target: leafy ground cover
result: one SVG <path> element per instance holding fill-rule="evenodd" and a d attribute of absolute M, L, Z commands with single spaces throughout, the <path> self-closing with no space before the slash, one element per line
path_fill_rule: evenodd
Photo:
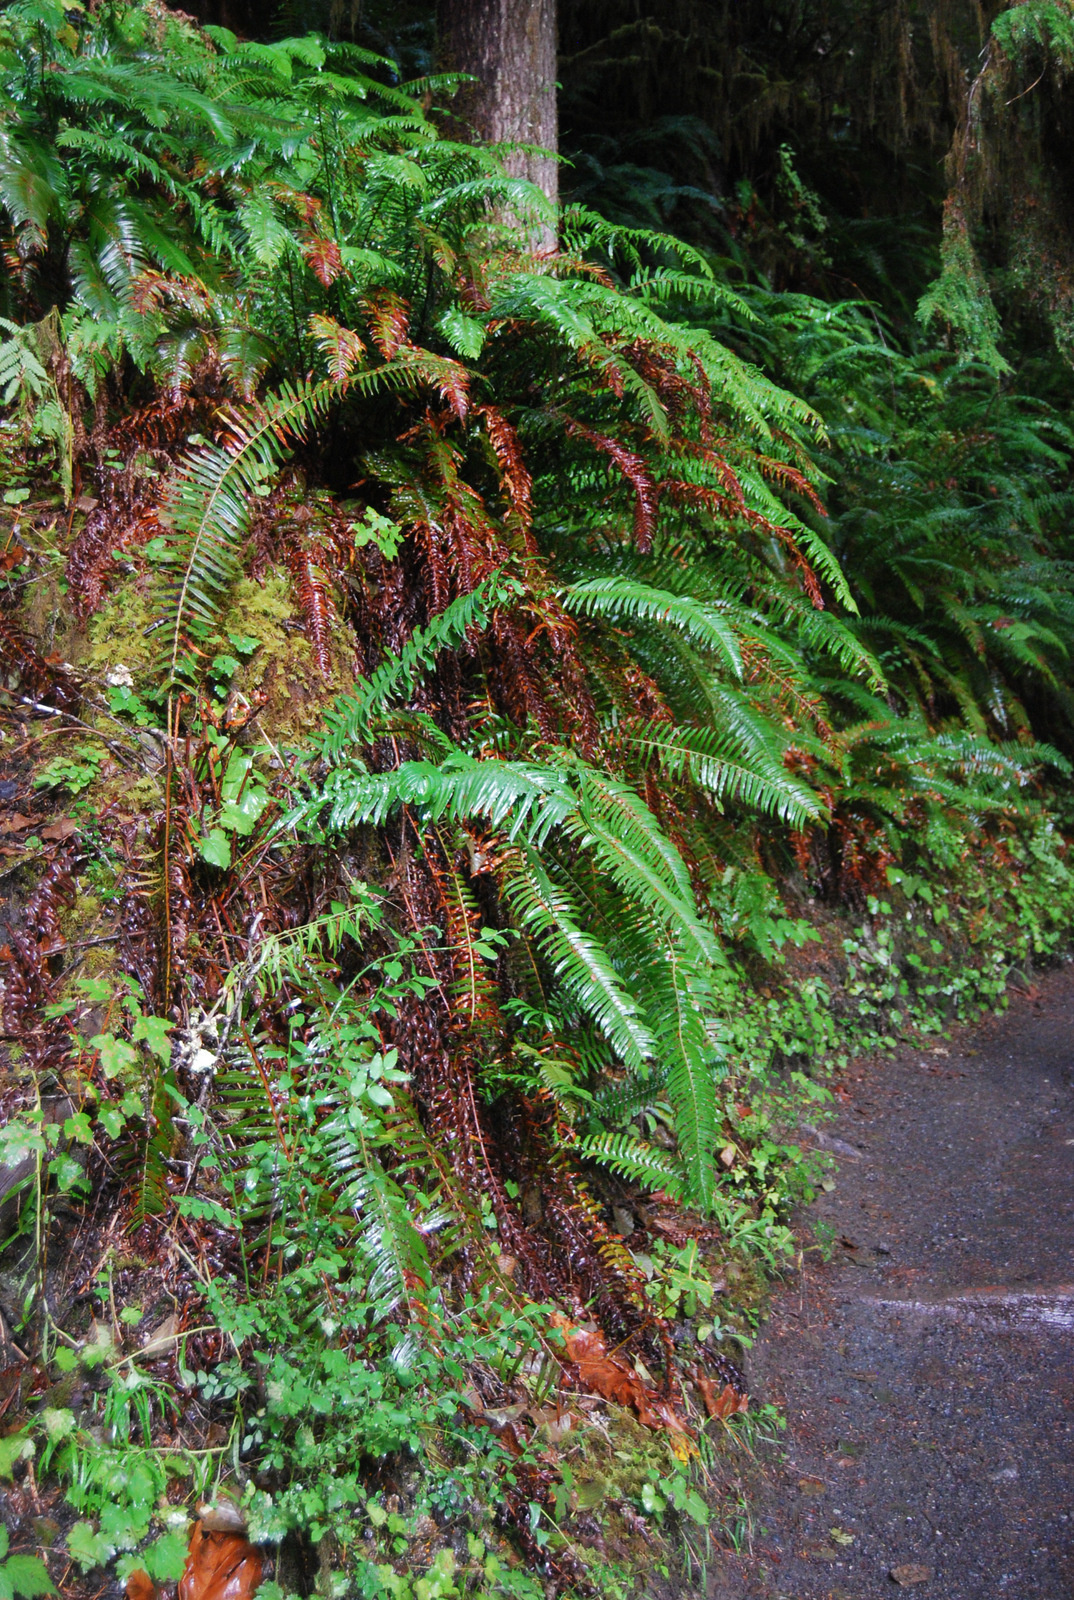
<path fill-rule="evenodd" d="M 953 352 L 900 346 L 871 312 L 740 284 L 705 252 L 568 208 L 556 252 L 526 247 L 545 202 L 484 150 L 446 140 L 426 106 L 449 82 L 400 83 L 389 62 L 317 36 L 253 45 L 143 3 L 99 12 L 33 2 L 0 16 L 0 196 L 5 218 L 2 460 L 6 950 L 3 1072 L 0 1453 L 18 1548 L 0 1577 L 14 1591 L 149 1594 L 183 1578 L 182 1600 L 313 1593 L 406 1597 L 636 1593 L 641 1570 L 701 1583 L 712 1542 L 749 1536 L 737 1466 L 779 1419 L 748 1404 L 735 1356 L 755 1325 L 764 1279 L 792 1250 L 788 1208 L 828 1179 L 814 1140 L 830 1063 L 1000 1001 L 1009 975 L 1064 943 L 1074 900 L 1062 796 L 1069 763 L 1069 429 L 1061 412 Z"/>

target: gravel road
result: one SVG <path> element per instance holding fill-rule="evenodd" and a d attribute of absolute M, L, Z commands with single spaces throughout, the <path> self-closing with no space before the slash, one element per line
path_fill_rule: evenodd
<path fill-rule="evenodd" d="M 827 1264 L 814 1253 L 803 1274 L 780 1291 L 749 1363 L 752 1392 L 781 1405 L 787 1417 L 786 1459 L 771 1472 L 763 1491 L 752 1562 L 727 1561 L 709 1579 L 712 1600 L 855 1600 L 904 1592 L 947 1600 L 1070 1600 L 1074 1595 L 1074 969 L 1066 967 L 1012 998 L 1010 1010 L 955 1038 L 849 1069 L 839 1119 L 825 1131 L 857 1154 L 841 1154 L 835 1189 L 799 1219 L 804 1239 L 820 1224 L 833 1250 Z"/>

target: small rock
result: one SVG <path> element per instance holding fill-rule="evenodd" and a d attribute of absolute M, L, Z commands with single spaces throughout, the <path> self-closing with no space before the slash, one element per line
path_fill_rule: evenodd
<path fill-rule="evenodd" d="M 197 1510 L 203 1529 L 208 1532 L 244 1534 L 247 1526 L 245 1516 L 237 1504 L 226 1495 L 222 1494 L 214 1504 L 207 1503 L 199 1504 Z"/>
<path fill-rule="evenodd" d="M 849 1142 L 807 1123 L 802 1123 L 799 1130 L 812 1140 L 818 1148 L 851 1160 L 861 1160 L 866 1159 L 864 1151 Z"/>
<path fill-rule="evenodd" d="M 932 1568 L 918 1563 L 907 1563 L 891 1568 L 890 1575 L 893 1581 L 901 1586 L 910 1586 L 931 1581 L 934 1575 Z"/>

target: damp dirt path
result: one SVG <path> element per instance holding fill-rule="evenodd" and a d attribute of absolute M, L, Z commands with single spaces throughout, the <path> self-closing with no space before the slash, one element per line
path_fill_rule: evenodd
<path fill-rule="evenodd" d="M 945 1040 L 852 1067 L 841 1081 L 841 1113 L 824 1132 L 843 1145 L 834 1189 L 798 1218 L 803 1244 L 820 1228 L 831 1234 L 831 1261 L 807 1254 L 802 1272 L 778 1292 L 749 1364 L 753 1395 L 777 1403 L 786 1415 L 785 1457 L 760 1490 L 751 1562 L 732 1562 L 708 1589 L 718 1600 L 856 1600 L 904 1592 L 947 1600 L 1071 1600 L 1074 1595 L 1074 968 L 1068 966 L 1013 994 L 1009 1011 Z"/>

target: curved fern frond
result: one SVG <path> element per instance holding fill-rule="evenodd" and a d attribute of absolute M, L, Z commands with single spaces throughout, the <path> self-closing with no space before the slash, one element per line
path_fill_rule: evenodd
<path fill-rule="evenodd" d="M 656 1052 L 651 1031 L 599 941 L 584 930 L 579 912 L 566 891 L 552 881 L 536 850 L 522 850 L 516 867 L 508 872 L 504 885 L 505 898 L 522 926 L 533 935 L 543 956 L 566 991 L 607 1038 L 622 1060 L 636 1071 Z"/>
<path fill-rule="evenodd" d="M 739 745 L 716 728 L 692 728 L 653 722 L 641 732 L 624 731 L 623 743 L 677 782 L 688 777 L 721 805 L 732 801 L 748 809 L 766 812 L 793 826 L 801 828 L 826 815 L 820 797 L 792 775 L 769 764 L 762 772 L 735 759 Z"/>
<path fill-rule="evenodd" d="M 651 1191 L 662 1191 L 672 1199 L 681 1200 L 686 1196 L 686 1178 L 681 1164 L 666 1152 L 643 1141 L 628 1133 L 605 1133 L 580 1139 L 576 1148 L 582 1156 L 608 1167 L 622 1177 L 641 1184 Z"/>
<path fill-rule="evenodd" d="M 288 385 L 246 414 L 233 411 L 225 415 L 229 436 L 226 446 L 202 445 L 187 454 L 166 494 L 159 521 L 170 530 L 168 564 L 173 570 L 165 581 L 162 623 L 168 630 L 161 659 L 164 685 L 169 688 L 191 674 L 196 648 L 210 631 L 227 590 L 236 574 L 243 541 L 248 531 L 250 498 L 273 478 L 291 435 L 302 430 L 340 390 L 336 383 L 328 381 L 315 384 Z"/>
<path fill-rule="evenodd" d="M 599 616 L 621 621 L 639 621 L 670 626 L 678 629 L 721 658 L 728 669 L 739 679 L 742 675 L 742 659 L 735 631 L 719 607 L 696 599 L 690 595 L 675 594 L 626 577 L 610 576 L 579 581 L 561 592 L 560 598 L 568 612 L 592 617 Z"/>
<path fill-rule="evenodd" d="M 518 580 L 506 577 L 497 570 L 469 593 L 455 599 L 425 627 L 416 629 L 399 654 L 389 656 L 356 691 L 337 700 L 325 716 L 326 730 L 321 744 L 325 759 L 337 762 L 350 746 L 369 742 L 375 720 L 386 712 L 393 702 L 412 693 L 420 678 L 441 651 L 455 649 L 465 642 L 469 631 L 486 628 L 496 607 L 516 601 L 524 591 Z"/>

